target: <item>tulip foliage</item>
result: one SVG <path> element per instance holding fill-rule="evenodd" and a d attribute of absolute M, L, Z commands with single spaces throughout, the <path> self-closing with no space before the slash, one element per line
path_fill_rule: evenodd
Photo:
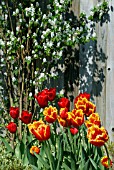
<path fill-rule="evenodd" d="M 51 170 L 70 169 L 84 170 L 93 169 L 98 170 L 111 169 L 112 163 L 111 159 L 109 156 L 106 144 L 109 138 L 108 133 L 104 127 L 101 124 L 100 118 L 98 113 L 96 113 L 96 106 L 90 100 L 90 95 L 86 93 L 80 94 L 75 98 L 74 103 L 74 108 L 70 111 L 70 102 L 68 98 L 64 97 L 57 98 L 56 93 L 56 88 L 52 88 L 48 89 L 45 89 L 40 92 L 34 96 L 38 104 L 43 110 L 39 115 L 35 117 L 34 114 L 24 110 L 22 112 L 21 117 L 19 117 L 18 112 L 18 108 L 11 107 L 9 112 L 10 116 L 14 119 L 14 122 L 10 122 L 6 127 L 10 133 L 16 134 L 16 144 L 14 148 L 9 150 L 22 159 L 25 164 L 30 164 L 34 169 L 43 170 L 47 169 Z M 16 125 L 16 119 L 20 119 L 24 125 L 24 129 L 21 141 L 17 140 L 18 136 L 18 125 Z M 3 140 L 4 143 L 7 144 L 7 148 L 10 149 L 8 144 Z M 32 119 L 34 115 L 34 120 Z M 104 145 L 105 151 L 103 148 Z"/>

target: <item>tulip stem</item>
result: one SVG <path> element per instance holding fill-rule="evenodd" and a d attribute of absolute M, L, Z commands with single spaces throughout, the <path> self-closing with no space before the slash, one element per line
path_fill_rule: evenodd
<path fill-rule="evenodd" d="M 52 156 L 50 153 L 51 149 L 50 151 L 51 148 L 49 146 L 49 142 L 47 141 L 45 141 L 45 148 L 47 156 L 49 160 L 50 166 L 50 170 L 54 170 L 53 167 L 53 163 L 55 162 L 51 161 L 52 160 L 51 156 Z"/>
<path fill-rule="evenodd" d="M 110 167 L 110 159 L 108 150 L 106 145 L 104 143 L 104 147 L 108 158 L 108 164 Z"/>

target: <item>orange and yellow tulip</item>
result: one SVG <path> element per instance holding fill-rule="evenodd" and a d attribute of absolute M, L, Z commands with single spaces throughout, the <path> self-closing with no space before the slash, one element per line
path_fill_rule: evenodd
<path fill-rule="evenodd" d="M 107 142 L 109 138 L 108 134 L 105 128 L 103 127 L 99 127 L 96 125 L 92 125 L 92 126 L 88 128 L 87 135 L 87 137 L 90 143 L 96 146 L 100 147 L 106 143 L 104 142 Z"/>
<path fill-rule="evenodd" d="M 48 140 L 50 137 L 50 126 L 45 124 L 42 120 L 38 120 L 40 121 L 35 121 L 31 124 L 28 124 L 29 131 L 39 140 L 41 141 Z"/>
<path fill-rule="evenodd" d="M 101 158 L 101 163 L 104 167 L 109 168 L 112 166 L 112 161 L 106 156 L 105 156 Z"/>
<path fill-rule="evenodd" d="M 52 123 L 56 121 L 57 117 L 57 112 L 58 112 L 56 108 L 57 107 L 48 106 L 50 107 L 46 107 L 43 112 L 44 116 L 45 116 L 45 120 L 49 123 Z"/>

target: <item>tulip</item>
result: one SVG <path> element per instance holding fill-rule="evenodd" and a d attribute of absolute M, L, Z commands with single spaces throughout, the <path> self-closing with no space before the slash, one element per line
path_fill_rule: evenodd
<path fill-rule="evenodd" d="M 73 109 L 71 115 L 71 122 L 74 127 L 76 127 L 81 126 L 84 122 L 84 114 L 82 110 L 81 109 L 79 110 Z"/>
<path fill-rule="evenodd" d="M 42 120 L 38 120 L 40 121 L 35 121 L 31 124 L 28 125 L 29 131 L 40 141 L 48 140 L 50 137 L 50 126 L 45 124 Z"/>
<path fill-rule="evenodd" d="M 63 120 L 59 115 L 58 117 L 58 121 L 61 126 L 66 127 L 67 127 L 67 122 L 64 118 Z"/>
<path fill-rule="evenodd" d="M 30 148 L 30 152 L 33 156 L 35 151 L 36 154 L 38 154 L 40 153 L 40 148 L 36 147 L 38 146 L 33 146 Z"/>
<path fill-rule="evenodd" d="M 17 127 L 17 126 L 14 122 L 10 122 L 6 127 L 11 133 L 16 133 Z"/>
<path fill-rule="evenodd" d="M 74 135 L 78 133 L 78 129 L 76 128 L 70 128 L 70 131 L 72 135 Z"/>
<path fill-rule="evenodd" d="M 66 108 L 61 108 L 60 111 L 60 117 L 63 119 L 67 119 L 68 115 L 68 109 Z"/>
<path fill-rule="evenodd" d="M 105 156 L 101 158 L 101 163 L 104 167 L 108 168 L 112 167 L 112 161 L 106 156 Z"/>
<path fill-rule="evenodd" d="M 50 107 L 46 107 L 43 112 L 44 116 L 45 114 L 45 119 L 48 123 L 52 123 L 56 121 L 57 117 L 57 112 L 58 112 L 56 108 L 57 107 L 48 106 Z"/>
<path fill-rule="evenodd" d="M 106 143 L 104 142 L 107 142 L 109 138 L 108 134 L 104 127 L 101 127 L 101 128 L 96 125 L 92 125 L 94 126 L 89 127 L 87 133 L 87 137 L 90 143 L 96 146 L 100 147 Z"/>
<path fill-rule="evenodd" d="M 44 108 L 48 106 L 48 101 L 53 101 L 55 99 L 56 93 L 56 88 L 51 88 L 49 89 L 45 89 L 38 93 L 38 94 L 34 96 L 36 99 L 38 103 L 41 108 Z"/>
<path fill-rule="evenodd" d="M 71 125 L 71 112 L 65 112 L 67 113 L 63 112 L 67 109 L 65 108 L 61 108 L 60 111 L 60 115 L 58 116 L 58 120 L 59 124 L 63 126 L 64 127 L 72 126 Z"/>
<path fill-rule="evenodd" d="M 62 98 L 60 98 L 58 102 L 58 106 L 61 108 L 67 108 L 69 111 L 70 106 L 70 102 L 69 99 L 68 99 L 64 97 Z"/>
<path fill-rule="evenodd" d="M 53 101 L 55 99 L 56 93 L 56 88 L 50 88 L 48 91 L 48 99 L 49 101 Z"/>
<path fill-rule="evenodd" d="M 90 98 L 90 94 L 86 93 L 80 93 L 74 100 L 74 106 L 77 102 L 77 101 L 83 98 L 86 98 L 89 102 Z"/>
<path fill-rule="evenodd" d="M 85 98 L 81 98 L 83 99 L 78 100 L 76 104 L 75 103 L 75 108 L 78 109 L 82 109 L 84 113 L 86 116 L 90 116 L 91 114 L 95 112 L 96 108 L 96 107 L 93 103 L 89 101 Z"/>
<path fill-rule="evenodd" d="M 10 107 L 10 112 L 9 112 L 11 117 L 14 119 L 18 118 L 19 116 L 19 108 L 17 107 Z"/>
<path fill-rule="evenodd" d="M 35 94 L 35 97 L 40 107 L 43 108 L 48 106 L 48 98 L 47 94 L 41 94 L 36 96 Z"/>
<path fill-rule="evenodd" d="M 21 115 L 22 116 L 18 118 L 23 122 L 23 123 L 28 124 L 31 122 L 32 117 L 32 113 L 30 113 L 27 111 L 23 110 Z"/>
<path fill-rule="evenodd" d="M 91 127 L 93 125 L 98 125 L 100 128 L 101 123 L 100 118 L 98 114 L 99 113 L 93 113 L 87 118 L 89 119 L 84 122 L 87 128 Z"/>

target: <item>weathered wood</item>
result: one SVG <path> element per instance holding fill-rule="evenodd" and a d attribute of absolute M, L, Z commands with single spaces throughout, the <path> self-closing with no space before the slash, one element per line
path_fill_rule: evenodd
<path fill-rule="evenodd" d="M 114 24 L 114 8 L 114 1 L 109 1 L 109 6 L 113 9 L 109 11 L 109 21 L 106 23 L 100 23 L 96 24 L 97 43 L 92 42 L 88 43 L 85 45 L 80 47 L 80 64 L 79 75 L 80 79 L 79 83 L 80 83 L 79 91 L 83 92 L 85 91 L 89 92 L 92 95 L 93 103 L 94 101 L 97 107 L 97 112 L 100 114 L 102 125 L 105 126 L 109 134 L 111 140 L 114 141 L 114 132 L 111 130 L 114 130 L 114 55 L 114 30 L 113 32 Z M 84 0 L 86 1 L 80 0 L 80 5 L 78 0 L 74 0 L 72 4 L 77 6 L 72 8 L 77 11 L 77 7 L 78 7 L 78 12 L 85 12 L 88 16 L 90 13 L 90 9 L 91 9 L 100 2 L 99 0 L 99 2 L 95 0 Z M 77 12 L 75 11 L 74 13 L 77 14 Z M 90 71 L 88 74 L 88 70 Z"/>
<path fill-rule="evenodd" d="M 107 43 L 106 50 L 107 48 L 107 53 L 106 53 L 108 57 L 107 61 L 106 65 L 107 63 L 106 72 L 106 127 L 112 140 L 114 141 L 114 130 L 112 133 L 112 128 L 114 128 L 114 12 L 114 8 L 111 12 L 110 10 L 110 22 L 108 23 L 107 36 Z M 114 1 L 109 1 L 110 7 L 111 5 L 113 9 L 114 7 Z"/>

